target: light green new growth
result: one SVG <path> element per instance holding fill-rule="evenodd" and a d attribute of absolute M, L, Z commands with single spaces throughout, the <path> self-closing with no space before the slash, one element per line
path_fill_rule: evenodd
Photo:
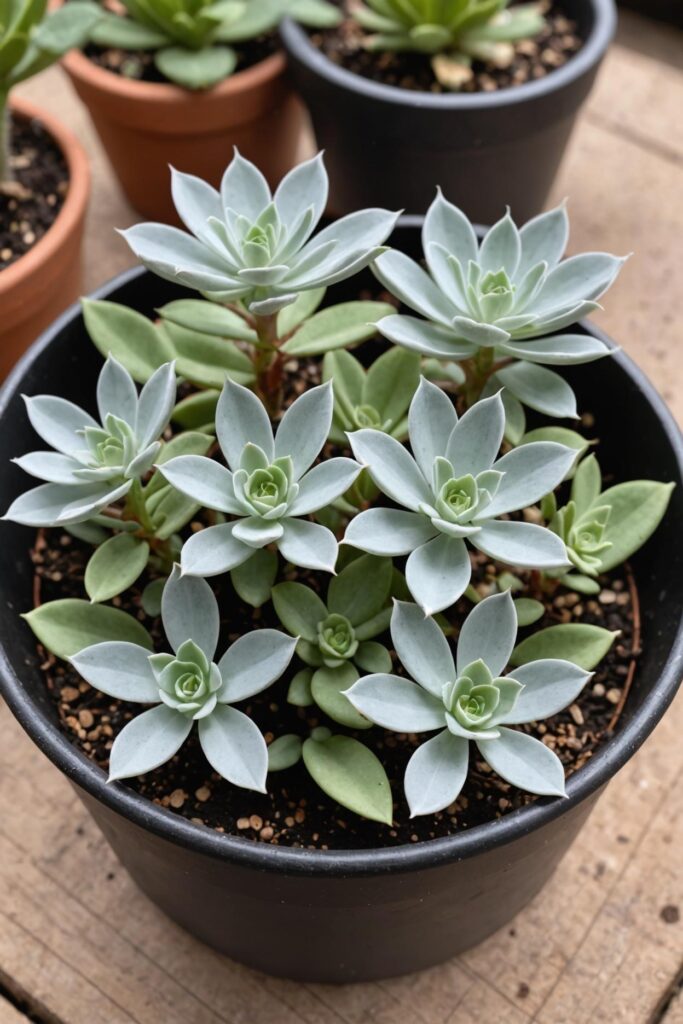
<path fill-rule="evenodd" d="M 539 3 L 519 4 L 508 10 L 509 0 L 367 0 L 351 4 L 352 17 L 370 33 L 364 40 L 365 49 L 377 51 L 413 51 L 431 55 L 434 74 L 441 85 L 450 90 L 459 90 L 472 76 L 470 65 L 473 59 L 483 61 L 505 69 L 514 59 L 514 41 L 535 37 L 545 24 Z"/>

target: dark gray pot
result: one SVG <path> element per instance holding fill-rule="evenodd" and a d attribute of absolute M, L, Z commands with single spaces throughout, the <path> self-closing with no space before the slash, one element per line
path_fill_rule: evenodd
<path fill-rule="evenodd" d="M 541 211 L 554 179 L 579 110 L 588 95 L 617 23 L 614 0 L 565 0 L 562 8 L 578 22 L 585 44 L 567 64 L 539 80 L 493 93 L 439 94 L 412 91 L 372 82 L 332 63 L 310 41 L 306 31 L 290 20 L 283 23 L 281 34 L 297 88 L 310 111 L 319 147 L 325 150 L 330 182 L 330 213 L 339 216 L 364 207 L 381 206 L 423 215 L 435 195 L 435 184 L 475 222 L 493 224 L 503 213 L 507 202 L 518 224 Z"/>

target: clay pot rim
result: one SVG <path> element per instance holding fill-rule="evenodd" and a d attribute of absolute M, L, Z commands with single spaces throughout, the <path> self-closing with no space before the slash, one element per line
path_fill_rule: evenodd
<path fill-rule="evenodd" d="M 194 91 L 168 83 L 157 83 L 132 80 L 100 67 L 79 50 L 72 50 L 62 60 L 62 64 L 67 72 L 76 79 L 87 83 L 91 88 L 112 94 L 124 101 L 154 103 L 161 105 L 194 104 L 203 106 L 213 103 L 222 103 L 225 98 L 256 89 L 269 80 L 283 73 L 286 67 L 286 56 L 282 49 L 250 67 L 231 75 L 210 89 Z"/>
<path fill-rule="evenodd" d="M 257 870 L 312 877 L 369 876 L 434 868 L 454 861 L 477 856 L 517 840 L 563 816 L 606 785 L 645 742 L 676 695 L 683 672 L 683 619 L 681 615 L 667 662 L 638 709 L 577 773 L 567 779 L 567 799 L 542 797 L 497 820 L 446 837 L 398 847 L 322 851 L 273 846 L 201 828 L 163 808 L 119 782 L 107 783 L 105 772 L 74 747 L 30 697 L 0 645 L 0 690 L 13 714 L 38 747 L 74 783 L 99 802 L 146 832 L 198 854 Z M 678 468 L 677 481 L 683 479 L 683 436 L 664 401 L 642 371 L 605 333 L 586 320 L 579 322 L 580 329 L 606 343 L 613 351 L 611 359 L 620 378 L 633 384 L 650 407 L 668 443 Z M 11 428 L 7 410 L 24 387 L 24 378 L 69 323 L 82 317 L 80 305 L 75 303 L 43 333 L 13 369 L 0 391 L 0 424 Z M 150 272 L 137 266 L 113 278 L 92 294 L 90 298 L 115 300 L 118 289 Z M 402 224 L 419 230 L 423 218 L 405 217 Z"/>
<path fill-rule="evenodd" d="M 487 92 L 436 94 L 424 91 L 415 91 L 377 82 L 337 65 L 311 43 L 307 33 L 300 25 L 288 18 L 283 21 L 280 30 L 282 41 L 290 57 L 298 61 L 314 74 L 336 87 L 351 92 L 362 98 L 394 105 L 444 111 L 479 111 L 492 108 L 509 107 L 555 93 L 583 76 L 600 62 L 616 31 L 617 15 L 614 0 L 587 0 L 587 5 L 593 10 L 594 22 L 580 49 L 566 64 L 554 70 L 543 78 L 513 87 Z"/>
<path fill-rule="evenodd" d="M 0 298 L 8 294 L 24 279 L 38 273 L 45 264 L 54 257 L 64 241 L 75 229 L 89 198 L 91 174 L 88 156 L 76 136 L 56 117 L 31 101 L 18 97 L 10 97 L 10 108 L 12 113 L 25 120 L 39 120 L 59 147 L 67 162 L 69 181 L 66 198 L 54 222 L 43 236 L 23 255 L 11 265 L 0 271 Z"/>

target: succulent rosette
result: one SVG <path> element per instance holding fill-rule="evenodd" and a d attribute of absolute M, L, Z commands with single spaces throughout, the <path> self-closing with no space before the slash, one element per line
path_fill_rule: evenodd
<path fill-rule="evenodd" d="M 349 458 L 331 458 L 310 469 L 324 445 L 332 423 L 333 396 L 331 383 L 308 390 L 291 405 L 280 422 L 275 437 L 267 412 L 253 392 L 227 379 L 216 410 L 216 431 L 227 468 L 204 456 L 180 456 L 159 466 L 161 474 L 180 492 L 196 499 L 208 508 L 237 517 L 232 521 L 209 527 L 193 535 L 182 548 L 181 563 L 184 574 L 210 576 L 229 571 L 247 561 L 256 551 L 274 543 L 288 561 L 303 567 L 333 571 L 337 556 L 337 540 L 328 528 L 303 518 L 330 504 L 350 487 L 362 468 Z"/>
<path fill-rule="evenodd" d="M 355 709 L 376 724 L 398 732 L 414 733 L 440 731 L 417 749 L 406 767 L 404 787 L 412 816 L 434 813 L 450 805 L 457 798 L 468 774 L 470 740 L 476 744 L 479 754 L 503 780 L 535 794 L 565 796 L 564 768 L 557 755 L 535 737 L 509 727 L 548 718 L 573 702 L 592 675 L 566 659 L 541 659 L 516 667 L 512 676 L 502 676 L 514 647 L 517 629 L 516 611 L 509 591 L 482 600 L 466 617 L 458 637 L 456 660 L 441 629 L 415 605 L 396 601 L 391 621 L 391 634 L 394 648 L 409 677 L 378 673 L 363 677 L 344 693 Z"/>
<path fill-rule="evenodd" d="M 599 339 L 580 333 L 559 333 L 598 307 L 597 301 L 613 282 L 625 260 L 602 252 L 584 253 L 562 260 L 570 229 L 564 205 L 540 215 L 518 229 L 508 213 L 489 230 L 480 244 L 467 216 L 438 192 L 424 220 L 422 240 L 427 269 L 395 249 L 382 254 L 372 265 L 377 277 L 392 293 L 424 319 L 398 313 L 379 320 L 378 331 L 395 343 L 441 359 L 463 360 L 475 357 L 483 350 L 490 350 L 493 367 L 501 363 L 489 387 L 504 386 L 521 402 L 552 416 L 576 416 L 576 405 L 569 385 L 546 365 L 574 365 L 608 356 L 610 349 Z"/>
<path fill-rule="evenodd" d="M 164 224 L 142 223 L 121 233 L 143 265 L 163 278 L 192 287 L 218 302 L 242 302 L 253 315 L 270 316 L 297 299 L 299 293 L 327 286 L 350 277 L 368 265 L 379 254 L 399 215 L 382 209 L 366 209 L 338 220 L 310 238 L 327 205 L 328 179 L 321 154 L 291 171 L 281 182 L 274 195 L 260 170 L 237 153 L 224 174 L 219 192 L 194 176 L 173 170 L 172 191 L 176 209 L 189 233 Z"/>
<path fill-rule="evenodd" d="M 24 398 L 29 419 L 36 433 L 56 450 L 31 452 L 13 461 L 26 472 L 47 482 L 23 494 L 12 503 L 4 518 L 30 526 L 63 526 L 83 522 L 126 495 L 134 483 L 150 471 L 161 448 L 160 436 L 169 420 L 176 398 L 176 381 L 173 363 L 164 364 L 152 375 L 139 394 L 129 372 L 110 355 L 102 368 L 97 385 L 97 404 L 101 422 L 73 403 L 57 396 L 44 395 Z"/>
<path fill-rule="evenodd" d="M 237 639 L 217 663 L 213 661 L 219 637 L 219 609 L 212 591 L 204 580 L 181 577 L 177 566 L 164 588 L 161 607 L 163 628 L 174 653 L 151 654 L 147 648 L 125 641 L 108 641 L 88 646 L 70 659 L 78 672 L 97 689 L 123 701 L 156 705 L 134 718 L 116 737 L 111 751 L 109 781 L 131 777 L 148 772 L 169 760 L 180 749 L 197 721 L 201 748 L 212 767 L 235 785 L 264 792 L 268 758 L 266 742 L 251 717 L 231 706 L 262 691 L 284 672 L 293 655 L 297 640 L 273 629 L 256 630 Z"/>
<path fill-rule="evenodd" d="M 368 468 L 377 487 L 403 509 L 376 507 L 362 512 L 350 522 L 343 541 L 369 553 L 388 556 L 408 555 L 406 581 L 413 597 L 427 615 L 451 606 L 465 591 L 472 575 L 466 540 L 492 558 L 508 564 L 546 569 L 568 567 L 567 553 L 562 539 L 543 526 L 500 518 L 532 504 L 556 488 L 573 466 L 577 452 L 556 442 L 531 442 L 498 457 L 505 424 L 505 412 L 499 394 L 479 402 L 459 419 L 449 395 L 423 378 L 409 410 L 409 435 L 412 454 L 392 436 L 368 428 L 348 435 L 355 458 Z"/>

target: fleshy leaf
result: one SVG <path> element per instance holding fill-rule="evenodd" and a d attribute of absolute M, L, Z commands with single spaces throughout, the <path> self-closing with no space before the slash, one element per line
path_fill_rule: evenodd
<path fill-rule="evenodd" d="M 469 743 L 467 739 L 452 735 L 447 729 L 420 745 L 410 759 L 406 769 L 404 781 L 405 794 L 409 805 L 411 817 L 439 812 L 454 802 L 466 780 L 469 756 Z"/>
<path fill-rule="evenodd" d="M 526 638 L 513 650 L 510 660 L 512 665 L 517 666 L 543 659 L 559 659 L 571 662 L 588 671 L 594 669 L 608 652 L 618 633 L 587 623 L 568 623 L 553 626 L 543 629 Z"/>
<path fill-rule="evenodd" d="M 331 798 L 360 816 L 389 825 L 392 821 L 393 808 L 390 785 L 385 771 L 375 754 L 357 740 L 344 736 L 332 736 L 324 740 L 308 739 L 303 743 L 303 758 L 307 769 L 318 786 Z"/>
<path fill-rule="evenodd" d="M 311 684 L 311 690 L 315 703 L 331 718 L 339 724 L 352 729 L 371 729 L 372 723 L 355 709 L 344 695 L 344 691 L 350 687 L 358 678 L 358 673 L 354 666 L 348 662 L 336 668 L 321 667 L 314 672 Z"/>
<path fill-rule="evenodd" d="M 97 604 L 84 600 L 67 598 L 43 604 L 23 616 L 30 626 L 40 643 L 58 657 L 68 660 L 86 647 L 108 641 L 126 641 L 152 650 L 152 640 L 144 626 L 129 614 L 119 609 Z"/>
<path fill-rule="evenodd" d="M 111 537 L 98 547 L 89 560 L 85 572 L 84 583 L 86 591 L 92 602 L 100 602 L 109 600 L 129 587 L 136 581 L 146 566 L 149 553 L 149 544 L 141 539 L 125 532 Z"/>

